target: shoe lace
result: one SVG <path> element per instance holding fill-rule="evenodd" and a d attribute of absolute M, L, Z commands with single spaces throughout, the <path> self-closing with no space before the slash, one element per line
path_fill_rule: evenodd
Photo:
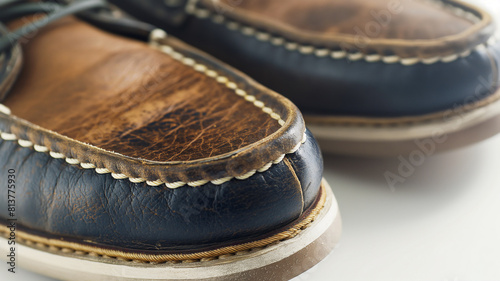
<path fill-rule="evenodd" d="M 7 75 L 6 62 L 11 58 L 13 49 L 17 45 L 21 39 L 26 38 L 31 34 L 43 27 L 61 18 L 71 15 L 76 15 L 81 19 L 102 29 L 117 34 L 122 35 L 144 41 L 148 41 L 151 31 L 157 28 L 149 24 L 125 17 L 116 17 L 113 13 L 107 1 L 103 0 L 75 0 L 35 2 L 29 2 L 26 0 L 0 0 L 0 85 Z M 15 19 L 34 14 L 45 14 L 46 16 L 23 26 L 12 31 L 8 31 L 3 25 Z"/>
<path fill-rule="evenodd" d="M 61 4 L 54 2 L 28 2 L 21 0 L 2 0 L 0 3 L 0 22 L 4 23 L 24 16 L 42 13 L 46 13 L 45 17 L 30 23 L 6 34 L 0 37 L 0 54 L 7 51 L 17 44 L 20 39 L 61 18 L 67 16 L 94 9 L 107 8 L 108 6 L 107 2 L 103 0 L 85 0 L 75 1 L 69 4 Z"/>

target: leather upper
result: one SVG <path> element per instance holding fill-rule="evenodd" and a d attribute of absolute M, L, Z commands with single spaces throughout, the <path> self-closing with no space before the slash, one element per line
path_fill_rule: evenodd
<path fill-rule="evenodd" d="M 319 149 L 314 139 L 306 129 L 301 114 L 290 101 L 260 85 L 238 72 L 173 38 L 156 38 L 150 47 L 143 43 L 109 34 L 74 19 L 64 19 L 40 31 L 23 46 L 25 61 L 22 72 L 3 103 L 13 112 L 0 112 L 0 178 L 6 178 L 8 169 L 16 170 L 17 183 L 18 223 L 26 229 L 43 235 L 105 246 L 150 251 L 185 251 L 236 243 L 265 235 L 298 219 L 317 199 L 322 173 L 322 161 Z M 0 207 L 6 209 L 5 200 Z"/>
<path fill-rule="evenodd" d="M 286 1 L 222 1 L 189 1 L 186 5 L 186 12 L 189 16 L 183 24 L 171 25 L 159 18 L 145 16 L 145 5 L 132 1 L 122 1 L 115 3 L 133 15 L 161 26 L 173 34 L 231 64 L 266 85 L 291 99 L 308 116 L 323 116 L 388 118 L 425 115 L 443 111 L 485 98 L 496 90 L 500 76 L 498 69 L 500 59 L 498 52 L 500 46 L 495 40 L 496 27 L 490 15 L 478 7 L 455 0 L 437 1 L 398 1 L 380 0 L 372 1 L 364 0 L 348 1 L 344 0 Z M 169 9 L 158 3 L 155 9 Z"/>

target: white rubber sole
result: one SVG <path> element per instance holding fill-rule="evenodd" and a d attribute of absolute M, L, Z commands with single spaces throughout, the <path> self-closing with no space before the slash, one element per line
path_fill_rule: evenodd
<path fill-rule="evenodd" d="M 40 274 L 63 280 L 86 280 L 90 281 L 105 280 L 202 280 L 208 281 L 223 280 L 288 280 L 300 274 L 313 266 L 327 256 L 336 245 L 340 237 L 341 231 L 341 220 L 336 200 L 328 184 L 323 179 L 323 186 L 326 193 L 326 201 L 324 207 L 315 220 L 308 227 L 293 238 L 256 250 L 240 255 L 234 255 L 210 261 L 200 262 L 171 264 L 173 263 L 154 264 L 136 263 L 122 260 L 70 253 L 54 252 L 47 247 L 43 250 L 36 246 L 17 244 L 18 266 Z M 6 253 L 9 247 L 6 239 L 2 237 L 0 243 L 2 253 Z M 3 259 L 7 256 L 2 254 Z"/>
<path fill-rule="evenodd" d="M 315 122 L 319 119 L 314 117 L 307 125 L 317 139 L 324 152 L 346 155 L 369 156 L 391 156 L 408 153 L 418 148 L 417 143 L 427 142 L 434 142 L 437 151 L 445 151 L 458 148 L 483 140 L 500 132 L 500 98 L 490 103 L 471 110 L 459 108 L 434 114 L 435 118 L 422 122 L 417 120 L 413 122 L 411 117 L 405 118 L 405 123 L 394 126 L 353 125 L 349 126 L 341 125 L 327 125 L 326 122 L 320 125 Z M 500 90 L 494 96 L 500 96 Z"/>

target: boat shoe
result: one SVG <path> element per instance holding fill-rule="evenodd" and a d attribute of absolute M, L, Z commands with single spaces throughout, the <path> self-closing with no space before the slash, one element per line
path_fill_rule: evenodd
<path fill-rule="evenodd" d="M 498 132 L 497 122 L 492 121 L 499 113 L 499 70 L 500 52 L 492 17 L 485 11 L 473 5 L 457 0 L 267 0 L 197 0 L 157 1 L 111 0 L 117 5 L 133 16 L 161 26 L 172 34 L 236 67 L 265 85 L 291 99 L 303 112 L 308 126 L 319 140 L 323 150 L 344 154 L 383 155 L 405 152 L 424 146 L 429 150 L 448 149 L 477 141 Z"/>
<path fill-rule="evenodd" d="M 0 18 L 11 31 L 1 26 L 0 143 L 0 184 L 2 192 L 0 203 L 2 225 L 0 245 L 10 271 L 17 271 L 19 266 L 59 279 L 80 280 L 287 280 L 315 265 L 332 250 L 340 236 L 340 218 L 331 189 L 322 178 L 322 158 L 317 144 L 305 125 L 302 115 L 290 101 L 258 84 L 244 75 L 149 25 L 121 19 L 114 21 L 104 1 L 76 1 L 70 5 L 13 1 L 1 7 Z M 115 35 L 111 31 L 139 38 L 149 34 L 150 43 Z M 94 24 L 63 16 L 74 13 Z M 40 19 L 40 11 L 49 13 Z M 35 19 L 26 15 L 36 13 Z"/>

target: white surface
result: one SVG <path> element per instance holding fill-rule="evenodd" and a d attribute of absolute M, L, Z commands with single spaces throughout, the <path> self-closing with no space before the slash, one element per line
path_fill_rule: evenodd
<path fill-rule="evenodd" d="M 461 281 L 470 280 L 479 281 L 500 280 L 500 172 L 498 162 L 500 158 L 500 136 L 471 147 L 451 153 L 436 156 L 426 160 L 404 184 L 397 186 L 393 192 L 387 184 L 383 175 L 386 170 L 395 171 L 400 161 L 396 159 L 381 161 L 330 157 L 326 159 L 326 178 L 330 183 L 338 200 L 344 224 L 344 232 L 339 246 L 326 260 L 293 281 L 306 280 L 324 281 L 331 280 L 351 281 L 356 280 L 412 281 Z"/>
<path fill-rule="evenodd" d="M 428 158 L 405 183 L 398 185 L 393 191 L 387 184 L 383 174 L 387 171 L 397 173 L 399 159 L 376 160 L 330 157 L 325 158 L 325 176 L 331 185 L 338 200 L 343 218 L 344 230 L 340 245 L 327 259 L 311 270 L 298 277 L 294 281 L 310 280 L 315 281 L 355 281 L 359 280 L 408 281 L 496 281 L 500 280 L 500 136 L 468 148 Z M 9 273 L 5 264 L 0 269 L 0 280 L 29 281 L 53 280 L 19 269 L 16 274 Z M 494 12 L 500 12 L 500 3 L 496 0 L 481 0 Z"/>

